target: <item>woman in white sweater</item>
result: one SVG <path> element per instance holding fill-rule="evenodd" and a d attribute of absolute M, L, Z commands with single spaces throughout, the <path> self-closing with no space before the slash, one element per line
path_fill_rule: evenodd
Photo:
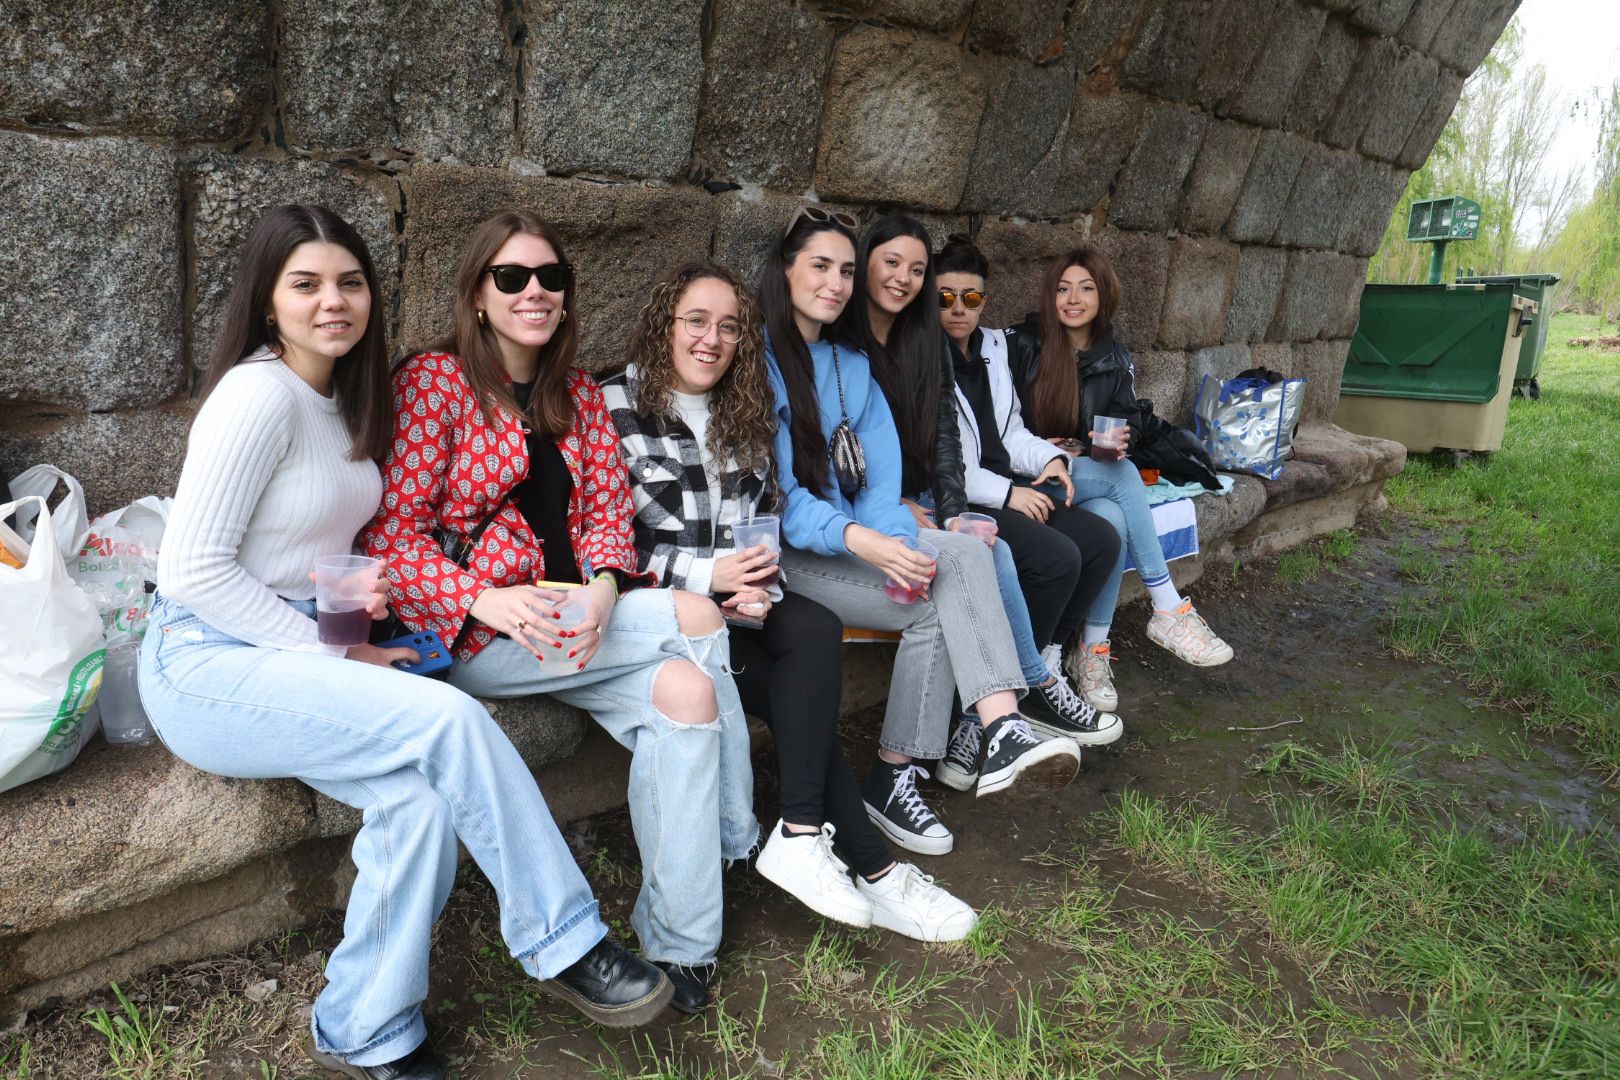
<path fill-rule="evenodd" d="M 245 778 L 292 777 L 365 813 L 352 853 L 358 874 L 348 905 L 344 936 L 326 966 L 327 985 L 313 1007 L 311 1056 L 317 1064 L 353 1077 L 443 1078 L 445 1067 L 426 1050 L 423 1015 L 431 928 L 452 886 L 459 837 L 498 891 L 505 940 L 518 962 L 547 989 L 603 1023 L 626 1026 L 652 1018 L 673 993 L 663 974 L 608 940 L 593 898 L 522 759 L 477 701 L 448 685 L 393 669 L 394 661 L 417 659 L 410 650 L 321 644 L 315 620 L 310 568 L 319 557 L 348 554 L 383 492 L 376 461 L 386 450 L 390 427 L 387 360 L 370 257 L 354 229 L 324 207 L 281 206 L 270 211 L 247 240 L 204 389 L 158 567 L 158 592 L 141 660 L 140 692 L 156 729 L 173 753 L 204 771 Z"/>

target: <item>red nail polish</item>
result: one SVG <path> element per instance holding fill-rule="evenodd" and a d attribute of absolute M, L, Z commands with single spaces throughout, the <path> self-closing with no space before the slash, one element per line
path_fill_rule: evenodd
<path fill-rule="evenodd" d="M 577 666 L 576 670 L 582 670 L 585 665 L 583 661 Z"/>

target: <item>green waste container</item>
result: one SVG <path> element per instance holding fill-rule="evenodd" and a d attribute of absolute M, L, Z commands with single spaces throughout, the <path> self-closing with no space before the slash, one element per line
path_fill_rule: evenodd
<path fill-rule="evenodd" d="M 1360 321 L 1350 347 L 1333 422 L 1346 430 L 1398 441 L 1415 453 L 1446 449 L 1487 452 L 1500 449 L 1521 346 L 1538 307 L 1509 284 L 1467 285 L 1368 285 L 1362 295 Z"/>
<path fill-rule="evenodd" d="M 1469 276 L 1457 277 L 1457 284 L 1510 284 L 1522 296 L 1537 303 L 1539 312 L 1522 345 L 1514 380 L 1516 386 L 1526 388 L 1528 396 L 1539 398 L 1538 376 L 1544 353 L 1552 312 L 1549 302 L 1553 288 L 1560 280 L 1560 275 L 1553 273 L 1538 274 Z"/>

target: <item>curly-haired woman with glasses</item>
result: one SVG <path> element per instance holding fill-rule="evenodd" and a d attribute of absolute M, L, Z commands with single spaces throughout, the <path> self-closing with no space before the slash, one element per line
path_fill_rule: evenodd
<path fill-rule="evenodd" d="M 721 936 L 721 862 L 746 856 L 758 840 L 746 723 L 724 660 L 724 624 L 713 602 L 692 592 L 646 588 L 654 577 L 638 570 L 631 528 L 634 510 L 616 435 L 596 380 L 575 367 L 575 280 L 556 232 L 529 213 L 506 211 L 477 226 L 466 244 L 457 274 L 451 338 L 437 350 L 413 354 L 394 375 L 394 432 L 386 463 L 384 503 L 367 530 L 368 550 L 389 557 L 390 601 L 407 626 L 439 633 L 456 655 L 449 682 L 479 697 L 508 698 L 544 693 L 585 710 L 632 754 L 628 795 L 644 880 L 632 917 L 644 953 L 672 976 L 678 1007 L 700 1008 Z M 558 629 L 563 600 L 586 613 L 575 629 Z"/>
<path fill-rule="evenodd" d="M 602 387 L 621 437 L 637 508 L 635 533 L 642 566 L 675 587 L 714 595 L 733 616 L 730 659 L 744 706 L 772 726 L 780 771 L 781 816 L 757 858 L 758 872 L 827 918 L 858 926 L 876 925 L 927 941 L 960 940 L 976 923 L 973 911 L 909 864 L 897 864 L 864 809 L 861 794 L 836 736 L 842 677 L 842 624 L 831 611 L 805 596 L 781 591 L 778 543 L 741 544 L 735 530 L 747 530 L 772 503 L 771 452 L 776 426 L 758 308 L 740 280 L 713 263 L 691 262 L 660 280 L 640 316 L 624 370 L 606 379 Z M 859 876 L 853 883 L 835 845 Z"/>

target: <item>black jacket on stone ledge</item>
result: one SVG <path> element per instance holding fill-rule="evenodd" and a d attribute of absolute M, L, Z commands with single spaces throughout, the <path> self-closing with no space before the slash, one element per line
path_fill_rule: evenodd
<path fill-rule="evenodd" d="M 1006 331 L 1009 364 L 1026 423 L 1038 436 L 1072 436 L 1087 444 L 1095 415 L 1125 418 L 1131 429 L 1129 458 L 1139 469 L 1157 469 L 1171 482 L 1180 484 L 1196 482 L 1211 490 L 1219 490 L 1220 482 L 1206 449 L 1192 432 L 1175 426 L 1154 413 L 1152 400 L 1136 397 L 1133 363 L 1129 351 L 1108 332 L 1088 349 L 1077 350 L 1075 359 L 1080 383 L 1080 404 L 1073 431 L 1039 431 L 1035 428 L 1028 392 L 1041 363 L 1041 345 L 1038 325 L 1033 316 Z"/>

